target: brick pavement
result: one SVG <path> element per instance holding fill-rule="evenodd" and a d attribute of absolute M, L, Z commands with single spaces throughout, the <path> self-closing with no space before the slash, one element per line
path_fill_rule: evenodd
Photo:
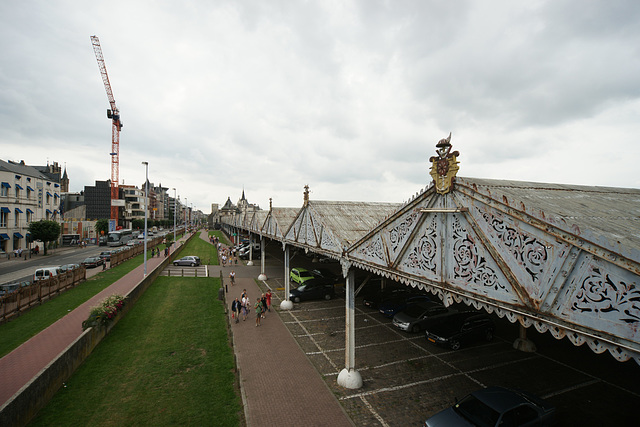
<path fill-rule="evenodd" d="M 246 321 L 241 320 L 238 324 L 230 320 L 235 353 L 238 366 L 247 422 L 248 427 L 269 425 L 286 426 L 330 426 L 334 427 L 354 425 L 317 371 L 308 359 L 284 324 L 276 311 L 272 308 L 259 327 L 255 326 L 255 310 L 252 310 Z M 242 290 L 246 289 L 252 304 L 261 296 L 261 291 L 254 279 L 259 273 L 259 266 L 248 267 L 239 265 L 232 268 L 236 271 L 236 285 L 229 288 L 227 299 L 229 306 L 233 298 L 240 297 Z M 211 276 L 218 276 L 221 269 L 226 282 L 231 267 L 210 267 Z"/>
<path fill-rule="evenodd" d="M 125 295 L 144 278 L 144 264 L 141 265 L 50 326 L 33 337 L 10 353 L 0 359 L 0 377 L 2 381 L 0 388 L 0 408 L 4 405 L 10 398 L 24 386 L 52 361 L 67 347 L 77 339 L 82 334 L 82 322 L 89 316 L 90 308 L 106 297 L 115 293 Z M 147 265 L 147 272 L 151 271 L 160 264 L 164 257 L 148 258 Z"/>

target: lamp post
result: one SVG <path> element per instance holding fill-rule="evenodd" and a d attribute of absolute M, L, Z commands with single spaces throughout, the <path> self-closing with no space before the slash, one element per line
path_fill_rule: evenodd
<path fill-rule="evenodd" d="M 185 196 L 185 212 L 184 221 L 185 235 L 187 231 L 187 218 L 188 204 L 188 200 Z"/>
<path fill-rule="evenodd" d="M 174 244 L 176 244 L 176 224 L 177 204 L 177 192 L 176 188 L 173 188 L 174 192 L 174 225 L 173 229 L 174 233 L 174 237 L 173 242 L 174 240 Z"/>
<path fill-rule="evenodd" d="M 148 233 L 147 231 L 148 213 L 148 162 L 142 162 L 143 165 L 145 165 L 145 204 L 144 202 L 145 210 L 144 233 L 144 276 L 146 279 L 147 273 L 147 243 Z"/>

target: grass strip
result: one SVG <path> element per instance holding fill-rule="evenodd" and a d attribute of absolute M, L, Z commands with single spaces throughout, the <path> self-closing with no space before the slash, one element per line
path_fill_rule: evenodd
<path fill-rule="evenodd" d="M 228 341 L 226 317 L 223 304 L 217 297 L 220 280 L 215 278 L 159 277 L 138 301 L 135 306 L 113 329 L 45 408 L 37 416 L 31 424 L 37 426 L 72 426 L 81 425 L 104 426 L 148 426 L 199 425 L 238 426 L 242 419 L 242 405 L 235 386 L 234 357 Z"/>

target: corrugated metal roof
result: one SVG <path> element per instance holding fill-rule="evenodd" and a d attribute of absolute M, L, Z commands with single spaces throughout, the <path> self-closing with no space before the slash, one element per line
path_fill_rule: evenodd
<path fill-rule="evenodd" d="M 271 236 L 273 237 L 282 238 L 286 233 L 289 228 L 300 210 L 300 208 L 280 207 L 272 207 L 270 214 L 271 220 L 275 222 L 281 235 L 275 236 Z M 266 232 L 268 231 L 265 226 L 262 232 Z M 266 219 L 263 223 L 266 227 Z"/>
<path fill-rule="evenodd" d="M 398 203 L 361 202 L 343 201 L 322 201 L 310 200 L 308 207 L 313 216 L 315 221 L 319 220 L 326 227 L 341 241 L 343 248 L 348 247 L 374 228 L 385 219 L 396 212 L 402 205 Z"/>
<path fill-rule="evenodd" d="M 640 262 L 640 189 L 570 185 L 457 177 L 455 185 L 467 187 L 501 203 L 506 200 L 511 206 L 519 210 L 523 204 L 527 213 L 542 219 L 565 231 L 579 236 L 585 240 L 598 244 L 615 253 Z"/>

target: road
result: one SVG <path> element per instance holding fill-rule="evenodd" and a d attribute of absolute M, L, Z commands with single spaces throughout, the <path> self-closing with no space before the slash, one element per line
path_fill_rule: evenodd
<path fill-rule="evenodd" d="M 27 281 L 31 281 L 34 271 L 38 268 L 48 266 L 56 266 L 74 263 L 78 264 L 87 257 L 96 256 L 101 252 L 110 249 L 104 246 L 89 246 L 83 249 L 77 248 L 61 248 L 49 251 L 47 256 L 40 254 L 26 260 L 19 258 L 12 258 L 8 261 L 6 258 L 0 261 L 0 284 L 11 282 Z M 102 270 L 100 268 L 92 270 Z"/>

